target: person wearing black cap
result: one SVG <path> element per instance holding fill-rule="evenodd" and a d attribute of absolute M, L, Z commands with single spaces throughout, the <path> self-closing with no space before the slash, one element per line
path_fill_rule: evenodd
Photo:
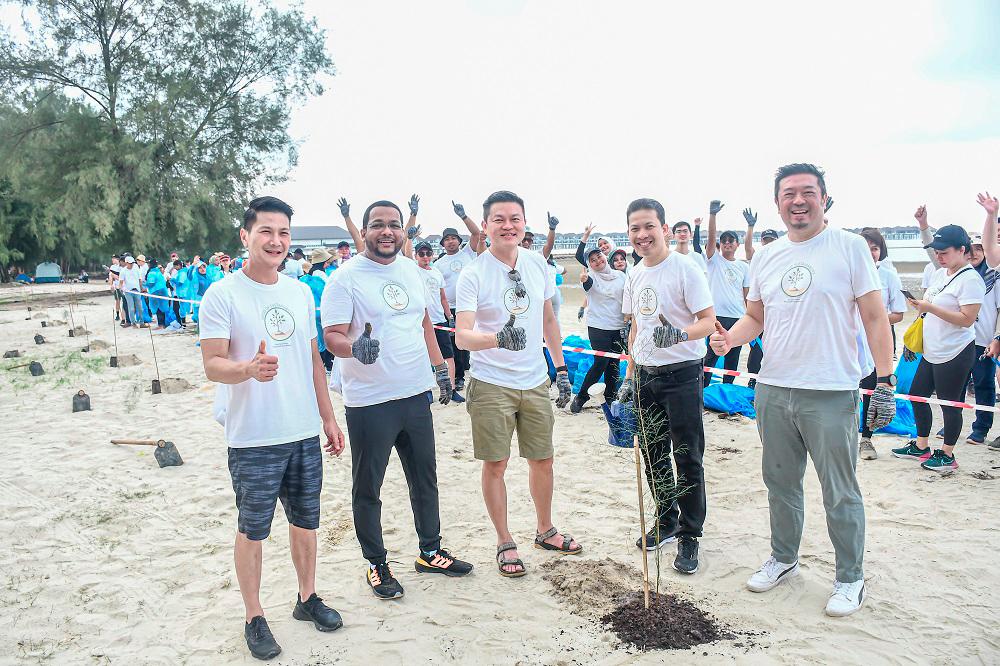
<path fill-rule="evenodd" d="M 452 227 L 445 228 L 442 233 L 440 242 L 445 252 L 434 261 L 434 265 L 439 269 L 444 279 L 444 288 L 449 306 L 450 326 L 454 329 L 456 298 L 456 287 L 459 276 L 463 268 L 477 258 L 482 251 L 481 242 L 481 231 L 477 224 L 466 214 L 463 204 L 452 202 L 454 213 L 461 218 L 469 233 L 469 242 L 463 245 L 461 237 L 456 229 Z M 453 334 L 452 339 L 455 355 L 455 391 L 461 391 L 465 385 L 465 374 L 469 367 L 469 352 L 456 346 Z"/>
<path fill-rule="evenodd" d="M 724 231 L 718 238 L 718 246 L 716 245 L 717 231 L 716 216 L 725 205 L 714 199 L 710 204 L 707 246 L 704 251 L 707 261 L 709 287 L 712 293 L 716 316 L 719 323 L 728 331 L 746 312 L 746 296 L 749 286 L 749 266 L 746 262 L 735 259 L 735 254 L 739 244 L 738 235 L 733 231 Z M 724 369 L 737 371 L 742 347 L 737 345 L 724 356 Z M 705 367 L 714 368 L 718 357 L 710 347 L 705 358 Z M 727 375 L 722 377 L 723 383 L 730 384 L 735 380 L 734 376 Z M 712 373 L 705 372 L 704 383 L 707 387 L 711 380 Z"/>
<path fill-rule="evenodd" d="M 406 243 L 405 255 L 412 258 L 414 254 L 424 282 L 427 313 L 434 327 L 434 332 L 443 357 L 448 367 L 449 375 L 454 386 L 455 374 L 454 350 L 452 342 L 453 333 L 442 329 L 449 326 L 448 319 L 450 310 L 444 288 L 444 278 L 439 269 L 431 264 L 435 253 L 430 243 L 425 241 L 418 242 L 416 247 L 411 249 L 412 242 L 408 239 Z M 453 391 L 451 400 L 457 404 L 464 403 L 465 399 L 457 391 Z"/>
<path fill-rule="evenodd" d="M 759 373 L 763 356 L 762 336 L 759 336 L 750 342 L 750 348 L 747 365 L 748 372 L 752 374 Z M 752 209 L 748 208 L 742 211 L 748 227 L 744 243 L 747 263 L 751 261 L 755 251 L 753 247 L 753 228 L 757 221 L 757 215 Z M 761 232 L 761 245 L 766 246 L 779 238 L 778 234 L 775 230 L 769 229 Z M 756 378 L 751 378 L 748 384 L 753 389 L 756 384 Z"/>
<path fill-rule="evenodd" d="M 968 260 L 972 242 L 966 230 L 956 225 L 946 225 L 937 230 L 927 248 L 933 249 L 940 268 L 932 276 L 929 288 L 922 299 L 906 299 L 923 317 L 923 354 L 910 387 L 910 394 L 925 397 L 935 393 L 940 400 L 962 401 L 966 383 L 976 359 L 976 351 L 974 325 L 985 297 L 985 283 Z M 915 402 L 912 407 L 917 428 L 917 438 L 903 447 L 892 450 L 893 456 L 921 461 L 921 467 L 941 474 L 959 467 L 953 452 L 962 427 L 961 408 L 941 406 L 944 425 L 944 441 L 941 449 L 931 451 L 928 441 L 933 419 L 931 408 L 925 403 Z M 904 346 L 903 358 L 914 360 L 915 353 Z"/>

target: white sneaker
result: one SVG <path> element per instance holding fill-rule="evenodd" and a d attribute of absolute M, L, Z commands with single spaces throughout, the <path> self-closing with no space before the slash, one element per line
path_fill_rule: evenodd
<path fill-rule="evenodd" d="M 870 439 L 868 438 L 864 438 L 860 440 L 859 451 L 860 457 L 865 460 L 874 460 L 878 458 L 877 452 Z"/>
<path fill-rule="evenodd" d="M 865 592 L 864 579 L 851 583 L 846 583 L 835 581 L 832 593 L 825 608 L 825 612 L 828 616 L 837 617 L 844 617 L 852 614 L 861 608 L 865 598 Z"/>
<path fill-rule="evenodd" d="M 797 561 L 791 564 L 780 563 L 772 556 L 763 564 L 761 568 L 750 577 L 746 584 L 747 588 L 754 592 L 765 592 L 771 590 L 783 581 L 798 574 L 799 570 L 799 566 Z"/>

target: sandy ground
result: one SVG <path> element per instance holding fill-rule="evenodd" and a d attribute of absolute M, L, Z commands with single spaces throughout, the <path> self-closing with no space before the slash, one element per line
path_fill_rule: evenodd
<path fill-rule="evenodd" d="M 193 334 L 156 336 L 160 377 L 186 379 L 192 389 L 152 396 L 153 358 L 148 331 L 117 330 L 118 354 L 138 356 L 142 364 L 112 370 L 107 363 L 114 346 L 110 297 L 91 285 L 72 288 L 78 306 L 40 305 L 42 294 L 69 294 L 70 286 L 34 287 L 35 315 L 68 322 L 48 329 L 12 301 L 17 291 L 0 288 L 0 350 L 20 349 L 27 357 L 0 363 L 5 462 L 0 467 L 0 511 L 6 520 L 0 543 L 0 663 L 197 664 L 253 663 L 242 638 L 242 605 L 231 563 L 236 514 L 221 427 L 211 417 L 213 386 L 205 380 Z M 662 551 L 660 588 L 691 600 L 735 630 L 761 635 L 697 648 L 688 655 L 708 663 L 997 663 L 1000 659 L 1000 583 L 996 555 L 1000 542 L 1000 454 L 962 443 L 957 451 L 962 469 L 945 479 L 887 455 L 896 438 L 878 437 L 879 460 L 858 463 L 868 517 L 866 573 L 870 598 L 864 610 L 849 619 L 833 620 L 821 613 L 833 579 L 833 551 L 826 533 L 819 487 L 812 472 L 807 472 L 807 520 L 801 551 L 802 577 L 761 596 L 744 590 L 744 581 L 768 554 L 768 507 L 759 469 L 761 447 L 753 421 L 706 417 L 709 512 L 698 574 L 685 578 L 670 569 L 673 545 Z M 494 535 L 481 500 L 478 465 L 472 456 L 468 417 L 463 407 L 434 405 L 444 545 L 477 565 L 473 576 L 457 580 L 418 576 L 411 567 L 417 547 L 403 474 L 394 457 L 383 490 L 385 538 L 407 596 L 400 602 L 380 603 L 367 589 L 350 511 L 350 453 L 326 461 L 318 577 L 319 593 L 345 616 L 345 629 L 326 635 L 290 617 L 296 589 L 281 511 L 265 548 L 262 603 L 284 652 L 274 664 L 466 663 L 597 664 L 659 663 L 673 655 L 628 651 L 593 621 L 586 592 L 556 595 L 542 574 L 555 556 L 530 548 L 534 525 L 524 461 L 513 459 L 508 475 L 511 521 L 530 574 L 514 581 L 497 576 L 493 562 Z M 631 451 L 610 448 L 598 407 L 575 416 L 560 410 L 556 419 L 555 524 L 578 537 L 587 549 L 568 571 L 599 585 L 598 561 L 610 558 L 626 575 L 640 565 L 635 470 Z M 186 464 L 159 470 L 148 448 L 110 445 L 113 437 L 164 438 L 176 443 Z M 564 334 L 583 331 L 575 316 L 582 291 L 565 288 Z M 67 335 L 71 322 L 112 346 L 111 350 L 75 354 L 87 340 Z M 93 411 L 71 413 L 72 396 L 81 388 L 91 396 Z M 40 378 L 12 365 L 38 359 L 47 372 Z M 40 347 L 31 340 L 37 332 L 48 338 Z"/>

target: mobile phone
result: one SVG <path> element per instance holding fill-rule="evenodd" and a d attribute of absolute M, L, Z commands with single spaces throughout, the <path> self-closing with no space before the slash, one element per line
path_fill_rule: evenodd
<path fill-rule="evenodd" d="M 904 295 L 907 299 L 913 300 L 917 300 L 912 294 L 912 293 L 907 290 L 903 289 L 905 290 L 901 290 Z"/>

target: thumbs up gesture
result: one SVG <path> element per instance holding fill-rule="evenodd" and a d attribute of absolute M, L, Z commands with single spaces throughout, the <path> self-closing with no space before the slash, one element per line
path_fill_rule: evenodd
<path fill-rule="evenodd" d="M 525 349 L 526 345 L 526 333 L 524 329 L 520 327 L 514 327 L 515 319 L 515 315 L 511 314 L 509 321 L 500 331 L 496 333 L 497 347 L 501 349 L 505 349 L 513 351 L 520 351 Z"/>
<path fill-rule="evenodd" d="M 686 331 L 676 328 L 667 321 L 663 314 L 659 314 L 659 319 L 662 325 L 656 326 L 653 330 L 653 342 L 656 347 L 663 348 L 669 347 L 681 342 L 687 341 L 688 337 Z"/>
<path fill-rule="evenodd" d="M 371 337 L 372 328 L 371 324 L 366 322 L 363 334 L 352 343 L 352 356 L 363 364 L 368 365 L 374 364 L 379 356 L 380 341 Z"/>
<path fill-rule="evenodd" d="M 719 356 L 725 356 L 731 350 L 732 346 L 730 341 L 729 332 L 716 320 L 715 327 L 716 331 L 710 336 L 710 345 L 713 351 Z"/>
<path fill-rule="evenodd" d="M 268 382 L 274 379 L 278 370 L 278 357 L 266 354 L 266 342 L 262 340 L 258 350 L 254 357 L 249 363 L 246 371 L 248 376 L 260 382 Z"/>

